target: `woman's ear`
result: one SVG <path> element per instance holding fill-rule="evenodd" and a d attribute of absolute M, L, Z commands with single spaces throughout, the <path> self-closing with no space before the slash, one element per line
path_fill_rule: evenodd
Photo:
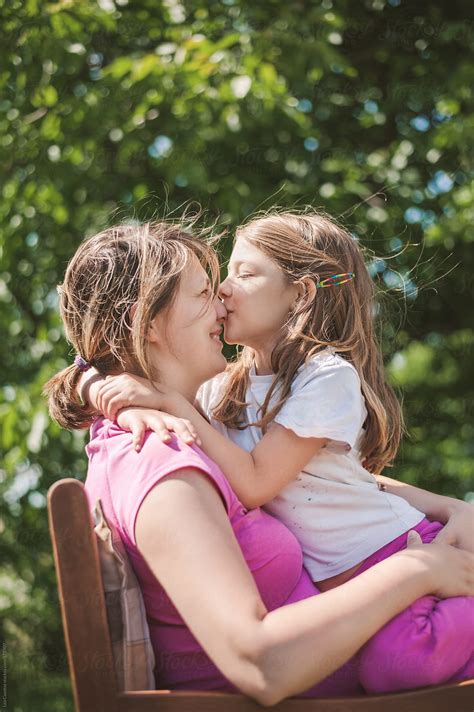
<path fill-rule="evenodd" d="M 147 341 L 151 343 L 159 343 L 161 339 L 160 338 L 160 334 L 158 320 L 158 314 L 144 331 L 144 335 Z M 135 318 L 138 306 L 138 304 L 136 303 L 131 306 L 130 312 L 130 318 L 132 325 Z"/>
<path fill-rule="evenodd" d="M 162 341 L 161 336 L 160 330 L 157 317 L 155 317 L 149 325 L 146 330 L 145 337 L 149 343 L 153 343 L 157 344 Z"/>

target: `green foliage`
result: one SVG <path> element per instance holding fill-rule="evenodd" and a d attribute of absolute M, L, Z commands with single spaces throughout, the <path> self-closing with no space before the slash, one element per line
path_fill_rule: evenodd
<path fill-rule="evenodd" d="M 0 578 L 1 629 L 8 655 L 8 710 L 64 710 L 71 709 L 45 509 L 45 491 L 62 476 L 85 477 L 84 435 L 63 432 L 49 422 L 41 392 L 43 382 L 72 358 L 58 322 L 56 285 L 80 240 L 112 220 L 164 214 L 196 199 L 230 229 L 258 208 L 312 204 L 340 217 L 370 250 L 373 277 L 388 293 L 393 313 L 384 328 L 384 347 L 390 378 L 403 392 L 410 438 L 404 442 L 394 473 L 402 478 L 460 498 L 473 489 L 473 326 L 468 301 L 473 294 L 474 186 L 472 169 L 474 72 L 469 55 L 474 34 L 467 1 L 416 5 L 398 0 L 283 2 L 143 0 L 1 1 L 2 32 L 0 75 L 0 159 L 2 166 L 0 213 L 1 392 L 0 557 L 4 565 Z"/>

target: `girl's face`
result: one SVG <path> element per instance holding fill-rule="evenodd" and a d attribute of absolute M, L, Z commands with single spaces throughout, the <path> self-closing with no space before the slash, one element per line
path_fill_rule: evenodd
<path fill-rule="evenodd" d="M 272 349 L 280 336 L 281 330 L 298 296 L 298 287 L 294 284 L 289 284 L 287 279 L 276 263 L 244 238 L 240 237 L 235 243 L 228 266 L 228 275 L 220 287 L 219 296 L 223 301 L 227 310 L 227 316 L 224 327 L 224 335 L 227 343 L 249 346 L 259 351 L 268 351 Z"/>
<path fill-rule="evenodd" d="M 208 277 L 194 254 L 183 273 L 175 300 L 167 312 L 158 314 L 153 321 L 147 337 L 154 351 L 154 359 L 160 375 L 160 380 L 189 398 L 194 398 L 197 388 L 203 383 L 225 369 L 226 360 L 222 353 L 223 344 L 220 338 L 226 313 L 225 307 L 217 297 L 212 294 Z"/>

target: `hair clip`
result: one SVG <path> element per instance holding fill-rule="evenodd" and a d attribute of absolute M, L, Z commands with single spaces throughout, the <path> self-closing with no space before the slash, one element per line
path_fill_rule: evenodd
<path fill-rule="evenodd" d="M 328 287 L 341 285 L 355 278 L 355 273 L 349 272 L 345 273 L 336 274 L 330 277 L 317 281 L 316 288 L 324 288 Z"/>
<path fill-rule="evenodd" d="M 80 370 L 84 372 L 90 369 L 91 368 L 91 364 L 85 360 L 82 356 L 78 355 L 76 355 L 74 361 L 74 365 Z"/>

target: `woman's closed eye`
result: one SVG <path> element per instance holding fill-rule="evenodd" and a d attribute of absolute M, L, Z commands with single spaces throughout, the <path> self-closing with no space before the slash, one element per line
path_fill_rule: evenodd
<path fill-rule="evenodd" d="M 254 276 L 253 274 L 249 273 L 243 273 L 238 275 L 238 279 L 245 279 Z"/>

